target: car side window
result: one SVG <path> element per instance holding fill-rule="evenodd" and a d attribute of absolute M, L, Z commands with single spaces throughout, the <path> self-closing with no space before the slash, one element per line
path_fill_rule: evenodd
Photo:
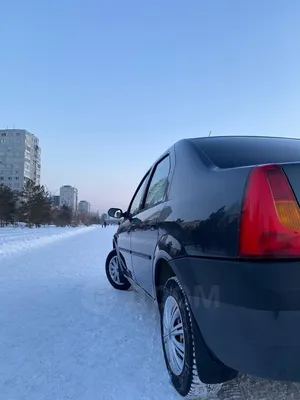
<path fill-rule="evenodd" d="M 145 202 L 144 208 L 152 207 L 157 204 L 161 202 L 165 201 L 169 182 L 170 162 L 170 158 L 171 157 L 167 156 L 156 165 L 153 175 L 151 179 L 150 183 Z"/>
<path fill-rule="evenodd" d="M 139 211 L 141 203 L 143 196 L 148 180 L 149 174 L 151 172 L 148 172 L 143 179 L 140 184 L 140 186 L 133 199 L 130 206 L 129 213 L 131 216 L 137 214 Z"/>

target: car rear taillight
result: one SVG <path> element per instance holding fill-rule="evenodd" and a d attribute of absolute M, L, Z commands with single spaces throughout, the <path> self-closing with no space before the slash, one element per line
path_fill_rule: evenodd
<path fill-rule="evenodd" d="M 245 258 L 281 258 L 300 257 L 300 209 L 291 187 L 283 170 L 277 165 L 266 165 L 268 166 L 255 167 L 250 174 L 245 194 L 242 210 L 240 227 L 239 246 L 239 256 Z"/>

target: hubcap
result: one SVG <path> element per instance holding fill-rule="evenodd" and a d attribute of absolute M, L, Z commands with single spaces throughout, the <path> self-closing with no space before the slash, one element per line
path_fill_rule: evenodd
<path fill-rule="evenodd" d="M 169 296 L 166 300 L 163 315 L 163 338 L 165 350 L 168 362 L 171 369 L 174 374 L 178 376 L 182 373 L 184 367 L 185 353 L 184 333 L 181 313 L 177 302 L 173 296 Z"/>
<path fill-rule="evenodd" d="M 118 258 L 119 257 L 115 256 L 110 260 L 109 267 L 109 271 L 111 278 L 115 283 L 119 285 L 123 285 L 123 284 L 120 279 L 120 274 Z"/>

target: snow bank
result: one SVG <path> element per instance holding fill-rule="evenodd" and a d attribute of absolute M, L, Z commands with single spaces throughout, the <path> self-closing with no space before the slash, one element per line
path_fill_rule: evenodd
<path fill-rule="evenodd" d="M 0 257 L 14 253 L 42 246 L 66 238 L 87 232 L 91 230 L 95 229 L 95 225 L 90 227 L 66 228 L 49 227 L 28 229 L 30 228 L 0 228 Z"/>

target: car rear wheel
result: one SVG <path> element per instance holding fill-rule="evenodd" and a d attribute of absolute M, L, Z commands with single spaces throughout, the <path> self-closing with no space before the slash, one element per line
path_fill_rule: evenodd
<path fill-rule="evenodd" d="M 131 286 L 129 282 L 126 278 L 123 272 L 120 267 L 118 258 L 116 250 L 112 250 L 107 257 L 106 262 L 106 272 L 107 278 L 110 283 L 115 289 L 124 291 L 128 290 Z"/>
<path fill-rule="evenodd" d="M 195 357 L 195 349 L 194 336 L 190 308 L 185 294 L 177 277 L 172 277 L 166 283 L 163 291 L 161 313 L 161 329 L 163 350 L 166 364 L 173 386 L 181 396 L 189 398 L 200 398 L 204 399 L 217 394 L 221 388 L 222 384 L 206 384 L 202 383 L 198 375 L 197 366 L 197 361 Z"/>

